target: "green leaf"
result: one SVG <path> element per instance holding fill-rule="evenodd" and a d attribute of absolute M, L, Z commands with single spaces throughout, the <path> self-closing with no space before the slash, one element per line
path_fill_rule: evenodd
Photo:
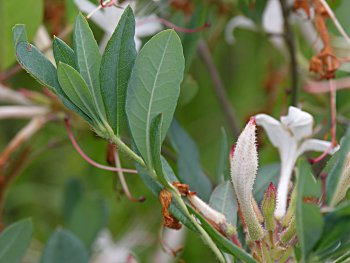
<path fill-rule="evenodd" d="M 85 81 L 90 91 L 95 104 L 101 118 L 104 119 L 106 115 L 105 113 L 105 109 L 101 93 L 100 86 L 99 74 L 101 59 L 98 46 L 93 34 L 84 16 L 81 13 L 77 16 L 74 28 L 73 40 L 75 55 L 75 62 L 79 70 L 80 74 Z"/>
<path fill-rule="evenodd" d="M 246 252 L 242 249 L 238 247 L 230 241 L 223 236 L 216 230 L 204 219 L 202 215 L 201 215 L 194 209 L 190 206 L 188 207 L 191 213 L 195 214 L 196 218 L 198 218 L 201 223 L 201 225 L 203 228 L 209 235 L 213 240 L 218 247 L 219 248 L 224 252 L 230 254 L 247 263 L 254 263 L 258 262 L 256 261 Z"/>
<path fill-rule="evenodd" d="M 14 38 L 14 43 L 15 47 L 21 42 L 28 42 L 28 39 L 26 30 L 26 26 L 23 24 L 18 24 L 14 26 L 12 30 L 13 30 Z"/>
<path fill-rule="evenodd" d="M 186 73 L 189 69 L 193 59 L 196 54 L 197 50 L 198 43 L 203 33 L 202 34 L 202 31 L 198 32 L 189 34 L 184 34 L 184 36 L 182 41 L 184 48 L 184 54 L 186 63 L 185 70 Z M 188 28 L 197 28 L 203 26 L 206 21 L 207 15 L 207 6 L 202 4 L 197 4 L 195 10 L 191 16 L 191 19 L 189 23 Z"/>
<path fill-rule="evenodd" d="M 58 229 L 53 233 L 45 247 L 41 262 L 42 263 L 88 263 L 89 259 L 88 258 L 88 252 L 81 241 L 74 235 L 70 232 L 62 229 Z"/>
<path fill-rule="evenodd" d="M 169 137 L 172 144 L 174 148 L 177 153 L 178 158 L 177 162 L 178 170 L 178 176 L 181 181 L 189 185 L 191 190 L 196 192 L 203 200 L 208 201 L 212 190 L 212 185 L 210 181 L 207 176 L 203 172 L 200 164 L 200 160 L 199 153 L 197 147 L 195 143 L 192 139 L 180 125 L 174 120 L 170 128 L 169 133 Z"/>
<path fill-rule="evenodd" d="M 107 118 L 108 122 L 113 129 L 116 135 L 119 136 L 122 130 L 127 126 L 127 122 L 125 110 L 126 95 L 128 84 L 132 69 L 133 68 L 137 53 L 134 40 L 135 28 L 135 20 L 133 12 L 129 5 L 125 10 L 112 36 L 107 45 L 101 61 L 100 78 L 102 97 L 105 105 Z"/>
<path fill-rule="evenodd" d="M 233 187 L 230 181 L 226 181 L 217 186 L 214 190 L 210 197 L 209 205 L 216 210 L 220 212 L 226 216 L 227 222 L 235 226 L 237 221 L 237 202 L 234 193 Z"/>
<path fill-rule="evenodd" d="M 43 16 L 44 7 L 43 0 L 28 0 L 24 1 L 20 0 L 14 0 L 8 1 L 4 0 L 0 0 L 0 71 L 6 69 L 16 62 L 13 44 L 13 38 L 11 30 L 15 24 L 26 24 L 28 31 L 28 36 L 29 40 L 32 40 L 38 28 L 42 22 Z"/>
<path fill-rule="evenodd" d="M 150 127 L 152 119 L 159 114 L 163 113 L 163 122 L 161 135 L 162 141 L 164 140 L 175 110 L 180 90 L 180 84 L 183 78 L 184 64 L 184 59 L 180 40 L 176 33 L 172 30 L 166 30 L 156 35 L 148 42 L 144 46 L 137 57 L 130 79 L 127 94 L 126 111 L 132 136 L 137 147 L 142 156 L 148 164 L 151 163 Z"/>
<path fill-rule="evenodd" d="M 332 204 L 334 194 L 337 190 L 339 186 L 338 184 L 341 182 L 341 177 L 345 167 L 348 155 L 350 151 L 350 129 L 349 127 L 346 133 L 346 134 L 342 139 L 340 144 L 340 148 L 336 154 L 332 158 L 329 162 L 330 164 L 334 163 L 332 160 L 333 158 L 337 160 L 335 165 L 333 167 L 329 174 L 327 175 L 326 184 L 327 187 L 326 192 L 327 203 Z"/>
<path fill-rule="evenodd" d="M 76 207 L 76 206 L 82 198 L 84 194 L 84 187 L 80 179 L 74 178 L 70 178 L 65 184 L 64 191 L 63 210 L 63 214 L 65 222 L 68 222 L 72 214 Z"/>
<path fill-rule="evenodd" d="M 75 69 L 68 65 L 61 62 L 59 62 L 57 73 L 59 82 L 64 92 L 71 101 L 82 111 L 97 123 L 99 122 L 99 116 L 89 89 L 86 84 L 84 80 L 81 76 Z"/>
<path fill-rule="evenodd" d="M 75 61 L 75 55 L 73 49 L 72 49 L 62 40 L 57 37 L 54 37 L 53 44 L 53 53 L 55 58 L 56 64 L 57 65 L 61 62 L 65 63 L 74 68 L 76 68 Z"/>
<path fill-rule="evenodd" d="M 22 220 L 13 224 L 8 227 L 1 233 L 0 238 L 0 262 L 7 263 L 16 263 L 20 262 L 30 244 L 32 236 L 32 223 L 30 219 L 25 219 L 27 220 Z"/>
<path fill-rule="evenodd" d="M 322 233 L 322 237 L 317 246 L 315 254 L 318 258 L 322 259 L 330 257 L 335 257 L 338 255 L 342 255 L 344 250 L 348 251 L 350 238 L 348 233 L 350 232 L 350 203 L 346 202 L 337 207 L 335 210 L 325 215 L 325 225 Z"/>
<path fill-rule="evenodd" d="M 161 148 L 162 144 L 161 131 L 163 120 L 163 115 L 159 113 L 152 121 L 151 125 L 150 138 L 150 142 L 152 146 L 151 152 L 152 156 L 152 163 L 148 164 L 151 170 L 153 167 L 156 172 L 158 178 L 163 185 L 167 185 L 169 180 L 166 175 L 163 169 L 162 159 L 161 154 Z"/>
<path fill-rule="evenodd" d="M 82 240 L 85 245 L 89 248 L 92 244 L 101 229 L 106 226 L 108 216 L 106 203 L 101 197 L 97 196 L 93 196 L 93 197 L 82 199 L 76 206 L 68 222 L 67 227 L 73 233 Z"/>
<path fill-rule="evenodd" d="M 306 197 L 319 197 L 319 186 L 316 181 L 312 174 L 310 165 L 303 159 L 301 159 L 299 167 L 299 172 L 297 182 L 298 192 L 296 208 L 296 224 L 298 240 L 299 244 L 301 248 L 301 257 L 302 262 L 305 262 L 313 248 L 315 246 L 322 234 L 322 230 L 324 225 L 324 221 L 322 216 L 320 212 L 320 208 L 314 204 L 308 203 L 304 203 L 303 198 Z"/>
<path fill-rule="evenodd" d="M 229 161 L 229 151 L 227 134 L 224 128 L 221 128 L 221 132 L 222 136 L 220 142 L 220 150 L 218 156 L 218 163 L 216 171 L 216 174 L 219 180 L 219 181 L 223 182 L 226 180 L 230 180 Z"/>
<path fill-rule="evenodd" d="M 259 167 L 256 179 L 254 186 L 253 193 L 256 200 L 259 204 L 262 200 L 264 194 L 268 187 L 271 182 L 275 185 L 277 185 L 280 173 L 280 164 L 276 163 L 271 163 L 273 164 L 268 164 L 261 167 Z"/>
<path fill-rule="evenodd" d="M 93 124 L 92 120 L 71 101 L 66 95 L 63 91 L 58 81 L 56 68 L 53 65 L 36 47 L 27 42 L 21 41 L 16 46 L 16 53 L 17 59 L 23 69 L 24 69 L 43 86 L 47 87 L 57 94 L 66 107 L 76 112 L 82 116 L 91 124 Z M 16 25 L 13 29 L 15 37 L 15 42 L 20 40 L 24 40 L 24 33 L 25 29 L 24 25 Z"/>
<path fill-rule="evenodd" d="M 197 94 L 199 90 L 199 86 L 198 83 L 191 75 L 187 74 L 184 80 L 181 85 L 180 96 L 179 95 L 178 106 L 180 107 L 184 106 L 190 103 L 194 98 Z"/>

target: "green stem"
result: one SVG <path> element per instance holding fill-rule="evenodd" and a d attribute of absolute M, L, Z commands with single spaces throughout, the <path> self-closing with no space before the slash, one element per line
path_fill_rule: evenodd
<path fill-rule="evenodd" d="M 196 220 L 193 215 L 190 214 L 188 210 L 186 205 L 182 199 L 180 194 L 179 193 L 176 188 L 171 187 L 170 191 L 172 192 L 173 196 L 179 205 L 180 208 L 185 215 L 190 219 L 193 224 L 201 234 L 204 241 L 212 250 L 217 257 L 219 261 L 225 263 L 226 261 L 223 255 L 211 238 L 208 234 Z"/>
<path fill-rule="evenodd" d="M 127 154 L 138 163 L 142 166 L 146 167 L 146 165 L 142 158 L 138 155 L 123 142 L 119 137 L 115 136 L 112 137 L 112 142 L 116 144 L 121 150 Z"/>
<path fill-rule="evenodd" d="M 165 187 L 172 192 L 173 196 L 174 197 L 183 213 L 188 217 L 201 234 L 203 239 L 222 263 L 227 263 L 221 252 L 213 241 L 208 234 L 198 223 L 195 219 L 193 215 L 190 214 L 188 210 L 186 205 L 182 199 L 180 194 L 177 189 L 176 189 L 170 184 L 166 184 Z M 112 142 L 114 143 L 123 151 L 143 167 L 147 168 L 150 174 L 155 180 L 159 179 L 154 169 L 148 168 L 142 158 L 138 155 L 131 149 L 117 136 L 112 136 Z"/>

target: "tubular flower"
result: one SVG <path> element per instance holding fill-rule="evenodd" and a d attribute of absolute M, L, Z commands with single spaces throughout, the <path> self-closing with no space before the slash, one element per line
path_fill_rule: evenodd
<path fill-rule="evenodd" d="M 264 114 L 259 114 L 255 116 L 256 124 L 263 127 L 267 134 L 271 142 L 279 151 L 281 162 L 281 170 L 277 193 L 277 204 L 275 212 L 275 217 L 280 219 L 285 215 L 287 206 L 288 188 L 294 166 L 297 158 L 305 152 L 310 151 L 324 152 L 331 147 L 331 142 L 315 139 L 310 139 L 313 131 L 313 118 L 310 114 L 295 107 L 289 107 L 288 114 L 287 116 L 282 116 L 280 122 L 268 115 Z M 328 153 L 333 154 L 337 149 L 337 146 Z"/>
<path fill-rule="evenodd" d="M 253 118 L 247 125 L 239 137 L 236 145 L 234 149 L 231 153 L 231 175 L 232 181 L 236 195 L 243 217 L 248 229 L 249 237 L 253 240 L 259 240 L 263 238 L 264 234 L 264 230 L 259 221 L 253 206 L 254 201 L 252 191 L 258 168 L 258 158 L 256 146 L 256 126 L 255 121 Z"/>

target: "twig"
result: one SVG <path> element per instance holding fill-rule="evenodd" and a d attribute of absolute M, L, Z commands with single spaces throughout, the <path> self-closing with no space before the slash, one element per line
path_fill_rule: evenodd
<path fill-rule="evenodd" d="M 7 103 L 13 103 L 23 105 L 32 105 L 31 101 L 29 100 L 19 92 L 11 89 L 1 84 L 0 85 L 0 101 Z"/>
<path fill-rule="evenodd" d="M 298 72 L 297 65 L 296 52 L 294 40 L 294 34 L 291 27 L 289 23 L 289 19 L 290 9 L 288 6 L 288 1 L 286 0 L 280 0 L 284 21 L 285 41 L 289 52 L 290 60 L 291 82 L 291 105 L 295 107 L 298 101 Z"/>
<path fill-rule="evenodd" d="M 323 5 L 329 16 L 332 21 L 339 32 L 348 44 L 350 47 L 350 39 L 349 37 L 343 28 L 334 14 L 334 13 L 325 0 L 319 0 L 322 5 Z"/>
<path fill-rule="evenodd" d="M 24 128 L 17 133 L 17 134 L 10 142 L 3 152 L 1 153 L 0 158 L 0 169 L 2 169 L 6 163 L 12 153 L 24 143 L 24 142 L 29 140 L 35 133 L 41 129 L 47 120 L 47 118 L 43 116 L 39 116 L 34 118 L 24 127 Z"/>
<path fill-rule="evenodd" d="M 122 188 L 125 194 L 130 201 L 135 202 L 144 202 L 146 197 L 142 196 L 138 198 L 133 197 L 129 189 L 127 184 L 122 170 L 119 169 L 121 168 L 121 164 L 119 156 L 117 149 L 115 149 L 114 153 L 114 157 L 116 166 L 119 170 L 120 171 L 117 171 L 118 176 L 121 183 Z"/>
<path fill-rule="evenodd" d="M 199 46 L 199 53 L 212 79 L 213 87 L 221 106 L 231 131 L 234 137 L 238 137 L 240 131 L 239 124 L 237 119 L 236 114 L 230 102 L 226 93 L 225 88 L 222 81 L 218 71 L 215 65 L 211 54 L 206 42 L 204 41 L 200 41 Z"/>
<path fill-rule="evenodd" d="M 45 107 L 39 106 L 1 106 L 0 109 L 0 120 L 9 118 L 14 119 L 19 119 L 32 118 L 38 116 L 47 114 L 49 111 L 49 109 Z"/>
<path fill-rule="evenodd" d="M 82 149 L 80 147 L 75 139 L 71 130 L 71 126 L 68 118 L 65 118 L 65 121 L 64 121 L 67 132 L 72 144 L 75 149 L 83 159 L 93 166 L 104 170 L 116 172 L 122 171 L 126 173 L 138 174 L 137 173 L 139 172 L 136 170 L 130 169 L 118 168 L 107 166 L 100 164 L 94 161 L 86 155 Z"/>

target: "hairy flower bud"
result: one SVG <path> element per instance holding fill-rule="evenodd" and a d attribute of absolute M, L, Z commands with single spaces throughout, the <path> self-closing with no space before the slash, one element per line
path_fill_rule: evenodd
<path fill-rule="evenodd" d="M 194 207 L 207 219 L 213 222 L 219 226 L 226 223 L 226 216 L 221 213 L 217 211 L 212 208 L 198 197 L 197 195 L 193 194 L 189 194 L 187 197 L 191 203 L 193 207 Z"/>
<path fill-rule="evenodd" d="M 237 199 L 245 222 L 247 226 L 249 235 L 252 240 L 259 240 L 263 238 L 264 234 L 264 230 L 259 221 L 253 205 L 254 201 L 252 191 L 258 167 L 258 158 L 256 146 L 256 127 L 255 120 L 251 119 L 239 137 L 236 145 L 234 149 L 234 154 L 231 150 L 231 176 Z"/>
<path fill-rule="evenodd" d="M 265 228 L 269 231 L 273 231 L 275 227 L 274 212 L 276 205 L 276 189 L 273 183 L 270 183 L 270 184 L 264 195 L 263 201 L 262 204 L 262 212 L 264 216 L 265 222 Z"/>

